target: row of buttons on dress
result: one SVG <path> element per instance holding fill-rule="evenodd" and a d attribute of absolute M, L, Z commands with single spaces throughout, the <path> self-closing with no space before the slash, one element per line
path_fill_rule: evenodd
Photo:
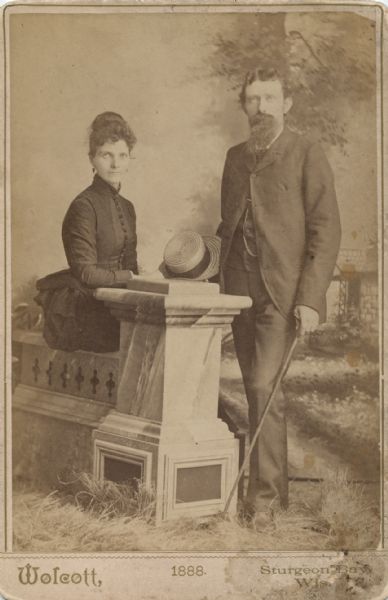
<path fill-rule="evenodd" d="M 119 218 L 122 230 L 123 230 L 124 236 L 124 244 L 121 250 L 119 258 L 119 263 L 121 267 L 124 258 L 126 246 L 128 241 L 128 232 L 125 223 L 124 217 L 119 201 L 118 196 L 113 196 L 113 197 L 115 205 Z"/>

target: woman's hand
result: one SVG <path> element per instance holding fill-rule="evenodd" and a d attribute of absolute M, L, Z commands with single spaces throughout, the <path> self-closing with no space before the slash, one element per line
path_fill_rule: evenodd
<path fill-rule="evenodd" d="M 143 274 L 145 275 L 140 276 L 145 279 L 151 279 L 149 280 L 160 279 L 164 279 L 164 277 L 162 273 L 161 273 L 158 268 L 157 270 L 150 272 Z"/>
<path fill-rule="evenodd" d="M 133 274 L 132 275 L 131 279 L 148 279 L 146 280 L 164 279 L 164 277 L 162 273 L 161 273 L 158 268 L 157 270 L 139 275 Z"/>

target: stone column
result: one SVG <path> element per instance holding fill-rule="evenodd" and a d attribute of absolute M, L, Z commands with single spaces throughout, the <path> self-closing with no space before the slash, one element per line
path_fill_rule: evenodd
<path fill-rule="evenodd" d="M 95 433 L 95 475 L 101 477 L 122 473 L 118 478 L 139 477 L 156 491 L 156 522 L 180 515 L 196 516 L 213 514 L 223 509 L 227 496 L 238 470 L 238 443 L 223 422 L 217 417 L 222 327 L 231 323 L 235 315 L 252 304 L 250 298 L 220 294 L 218 285 L 184 280 L 157 280 L 137 279 L 130 282 L 127 289 L 100 289 L 95 293 L 97 298 L 104 301 L 121 323 L 119 382 L 116 408 L 107 415 Z"/>

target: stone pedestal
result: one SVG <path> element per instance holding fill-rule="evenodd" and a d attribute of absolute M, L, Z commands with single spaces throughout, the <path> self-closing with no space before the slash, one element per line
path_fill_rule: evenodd
<path fill-rule="evenodd" d="M 133 477 L 141 479 L 156 492 L 156 522 L 181 515 L 190 516 L 210 515 L 222 510 L 238 469 L 238 442 L 217 415 L 222 327 L 230 323 L 241 309 L 250 307 L 250 298 L 220 294 L 218 285 L 180 280 L 155 280 L 137 279 L 128 283 L 128 289 L 98 289 L 95 296 L 106 303 L 121 322 L 120 359 L 116 409 L 109 412 L 94 433 L 94 472 L 99 477 L 109 477 L 119 481 Z"/>

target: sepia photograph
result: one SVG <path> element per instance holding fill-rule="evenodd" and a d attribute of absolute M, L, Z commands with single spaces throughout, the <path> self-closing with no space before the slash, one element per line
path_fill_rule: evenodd
<path fill-rule="evenodd" d="M 90 6 L 41 3 L 5 7 L 6 172 L 5 234 L 9 248 L 5 266 L 8 307 L 8 350 L 4 353 L 12 371 L 4 413 L 7 552 L 20 557 L 0 578 L 0 592 L 24 598 L 80 597 L 221 599 L 378 598 L 387 580 L 383 522 L 383 347 L 382 48 L 383 8 L 374 4 L 198 5 Z M 210 569 L 201 559 L 169 562 L 169 584 L 154 573 L 148 586 L 127 596 L 118 561 L 110 574 L 98 557 L 114 555 L 150 558 L 140 566 L 151 570 L 155 555 L 205 556 L 252 553 L 259 579 L 244 584 L 243 560 L 229 563 L 224 591 L 211 592 Z M 77 567 L 77 554 L 90 556 L 88 564 Z M 103 591 L 104 577 L 119 587 Z"/>

